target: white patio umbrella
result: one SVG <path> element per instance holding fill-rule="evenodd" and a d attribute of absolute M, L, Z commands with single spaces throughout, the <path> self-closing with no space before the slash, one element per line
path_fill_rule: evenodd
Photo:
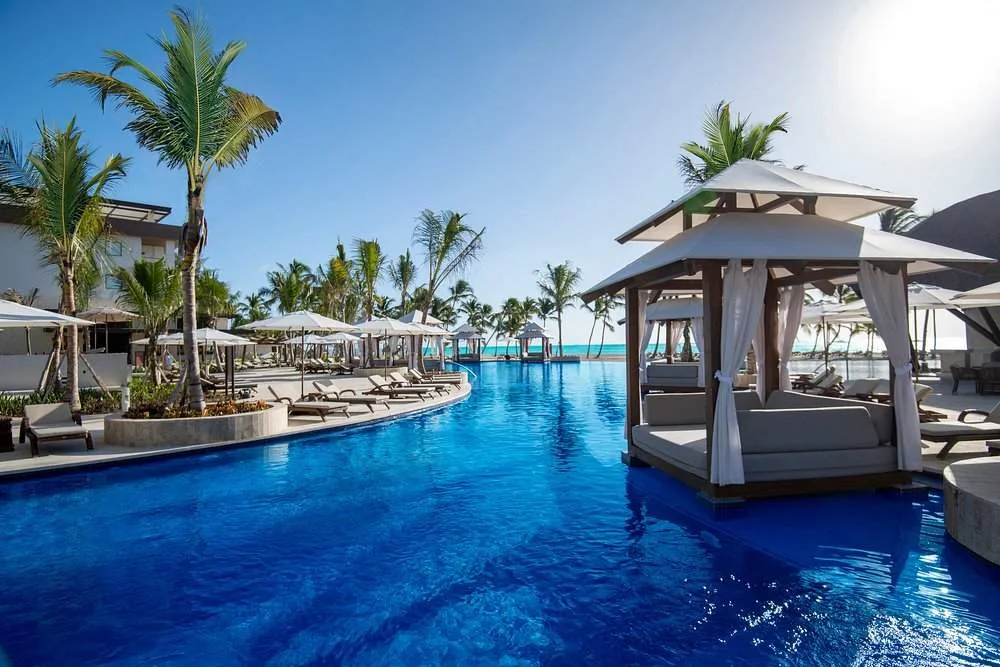
<path fill-rule="evenodd" d="M 349 332 L 357 330 L 355 326 L 309 311 L 297 311 L 290 313 L 250 323 L 242 328 L 265 331 L 289 331 L 298 330 L 303 338 L 306 332 Z M 303 342 L 301 349 L 303 363 L 300 366 L 300 391 L 304 397 L 305 351 L 305 346 Z"/>
<path fill-rule="evenodd" d="M 962 295 L 957 291 L 926 284 L 914 283 L 907 286 L 908 295 L 907 301 L 913 316 L 913 339 L 917 339 L 917 332 L 919 328 L 918 311 L 936 311 L 940 309 L 954 309 L 962 307 L 954 300 Z M 842 310 L 844 314 L 854 313 L 867 315 L 868 311 L 864 299 L 845 304 Z M 979 303 L 967 302 L 965 307 L 979 307 Z M 933 313 L 935 328 L 935 346 L 936 344 L 936 313 Z M 927 312 L 925 316 L 933 314 L 931 312 Z"/>
<path fill-rule="evenodd" d="M 226 346 L 247 345 L 254 344 L 251 340 L 232 334 L 222 331 L 210 328 L 201 328 L 194 331 L 196 344 L 200 346 L 210 344 L 215 344 L 221 346 Z M 162 346 L 173 345 L 183 345 L 183 332 L 176 332 L 158 338 L 157 344 Z M 132 344 L 136 344 L 140 341 L 136 341 Z"/>
<path fill-rule="evenodd" d="M 0 299 L 0 329 L 17 328 L 28 329 L 42 327 L 61 327 L 69 325 L 82 326 L 92 326 L 93 322 L 16 303 L 11 301 Z M 28 337 L 27 354 L 31 355 L 30 339 Z"/>
<path fill-rule="evenodd" d="M 822 301 L 803 306 L 801 324 L 819 324 L 822 331 L 824 347 L 824 365 L 829 367 L 829 351 L 828 324 L 870 323 L 871 319 L 863 307 L 859 309 L 854 305 L 862 302 L 857 301 L 846 304 Z"/>
<path fill-rule="evenodd" d="M 430 325 L 442 325 L 444 322 L 428 313 L 425 317 L 422 311 L 414 310 L 399 318 L 399 321 L 406 323 L 420 323 Z"/>
<path fill-rule="evenodd" d="M 342 332 L 331 334 L 321 337 L 326 344 L 342 344 L 344 348 L 345 361 L 350 363 L 350 359 L 353 355 L 353 352 L 349 353 L 349 346 L 353 346 L 357 342 L 361 341 L 361 337 L 350 333 Z"/>
<path fill-rule="evenodd" d="M 307 334 L 296 336 L 282 341 L 278 344 L 287 345 L 325 345 L 330 343 L 325 337 L 310 333 L 305 333 Z"/>
<path fill-rule="evenodd" d="M 78 314 L 79 317 L 96 323 L 105 323 L 105 353 L 108 353 L 108 323 L 115 322 L 127 322 L 140 317 L 133 313 L 126 311 L 115 306 L 106 306 L 89 309 Z"/>
<path fill-rule="evenodd" d="M 987 307 L 1000 306 L 1000 282 L 995 282 L 965 292 L 957 293 L 952 297 L 951 301 L 952 307 L 962 308 L 971 307 Z"/>

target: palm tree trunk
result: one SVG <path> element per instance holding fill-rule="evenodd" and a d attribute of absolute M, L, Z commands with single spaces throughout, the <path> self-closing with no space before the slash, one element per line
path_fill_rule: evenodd
<path fill-rule="evenodd" d="M 586 356 L 588 358 L 590 358 L 591 344 L 597 322 L 597 315 L 596 312 L 592 323 L 592 327 L 588 338 L 588 342 Z"/>
<path fill-rule="evenodd" d="M 67 333 L 67 396 L 72 413 L 78 413 L 82 410 L 79 388 L 79 358 L 78 331 L 76 326 L 69 326 Z M 63 286 L 63 313 L 74 317 L 76 313 L 74 278 L 71 265 L 67 263 L 64 267 Z"/>
<path fill-rule="evenodd" d="M 557 321 L 558 335 L 559 353 L 559 357 L 563 357 L 562 327 L 562 312 L 561 310 L 557 312 Z"/>
<path fill-rule="evenodd" d="M 187 382 L 188 408 L 199 413 L 205 410 L 205 402 L 200 379 L 200 366 L 195 338 L 196 322 L 196 275 L 199 257 L 204 242 L 205 232 L 203 201 L 203 176 L 197 175 L 188 194 L 188 220 L 182 230 L 182 282 L 183 304 L 182 312 L 183 328 L 183 347 L 185 359 L 186 373 L 182 373 L 181 382 Z"/>
<path fill-rule="evenodd" d="M 921 344 L 921 359 L 926 359 L 928 330 L 931 311 L 931 309 L 925 310 L 925 315 L 923 324 Z"/>
<path fill-rule="evenodd" d="M 686 321 L 683 328 L 683 342 L 681 354 L 681 360 L 685 362 L 689 362 L 693 361 L 693 353 L 691 337 L 692 335 L 690 321 Z"/>
<path fill-rule="evenodd" d="M 605 342 L 605 337 L 607 329 L 606 326 L 602 327 L 600 343 L 596 356 L 598 358 L 600 357 L 603 351 L 603 347 Z"/>

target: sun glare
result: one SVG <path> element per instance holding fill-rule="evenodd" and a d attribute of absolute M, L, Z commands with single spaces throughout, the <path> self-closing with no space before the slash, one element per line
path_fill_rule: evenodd
<path fill-rule="evenodd" d="M 852 66 L 842 71 L 859 97 L 858 102 L 875 104 L 898 121 L 926 120 L 930 114 L 947 114 L 953 120 L 970 120 L 993 114 L 1000 100 L 1000 40 L 995 33 L 1000 20 L 1000 1 L 994 0 L 884 0 L 870 3 L 855 16 L 856 21 L 845 35 L 845 51 Z"/>

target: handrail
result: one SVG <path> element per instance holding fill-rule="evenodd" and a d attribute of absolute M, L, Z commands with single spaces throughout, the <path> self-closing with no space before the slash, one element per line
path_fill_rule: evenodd
<path fill-rule="evenodd" d="M 453 364 L 457 367 L 464 370 L 468 373 L 474 378 L 478 377 L 474 371 L 467 367 L 455 361 L 451 360 L 445 360 L 444 363 L 448 363 Z"/>

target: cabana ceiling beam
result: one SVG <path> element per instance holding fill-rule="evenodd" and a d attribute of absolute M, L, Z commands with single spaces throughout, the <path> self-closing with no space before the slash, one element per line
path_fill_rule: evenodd
<path fill-rule="evenodd" d="M 815 284 L 818 282 L 825 282 L 852 275 L 859 270 L 855 267 L 848 268 L 832 268 L 813 270 L 774 279 L 774 283 L 779 287 L 791 286 L 801 284 Z"/>

